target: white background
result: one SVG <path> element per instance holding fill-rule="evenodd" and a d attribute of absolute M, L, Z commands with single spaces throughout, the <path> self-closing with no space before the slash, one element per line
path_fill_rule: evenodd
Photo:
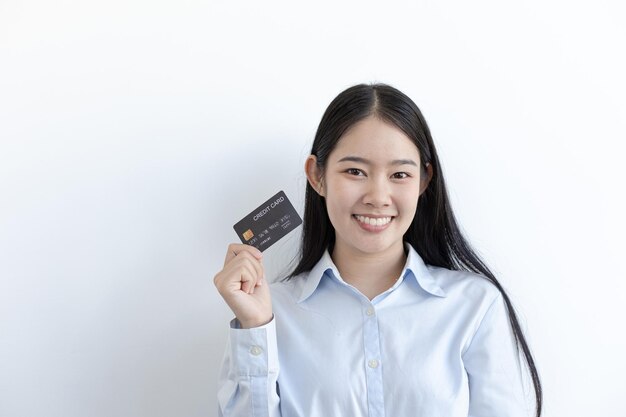
<path fill-rule="evenodd" d="M 158 1 L 0 0 L 0 413 L 2 417 L 214 416 L 216 380 L 231 314 L 216 292 L 211 279 L 221 266 L 227 243 L 237 240 L 231 225 L 280 189 L 284 189 L 301 213 L 305 182 L 302 167 L 322 112 L 334 96 L 353 83 L 379 81 L 393 84 L 413 98 L 422 109 L 432 130 L 458 219 L 469 237 L 511 294 L 532 347 L 545 387 L 545 416 L 625 416 L 626 363 L 623 319 L 626 315 L 624 251 L 624 142 L 626 138 L 625 15 L 622 1 L 494 0 L 463 1 L 363 2 Z M 272 276 L 280 275 L 295 252 L 298 232 L 266 251 L 267 268 Z"/>

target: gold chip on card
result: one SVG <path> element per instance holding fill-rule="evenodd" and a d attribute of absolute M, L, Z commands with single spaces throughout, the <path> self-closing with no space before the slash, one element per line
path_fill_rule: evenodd
<path fill-rule="evenodd" d="M 254 233 L 250 230 L 252 229 L 247 229 L 243 234 L 244 239 L 247 241 L 251 239 L 254 235 Z"/>

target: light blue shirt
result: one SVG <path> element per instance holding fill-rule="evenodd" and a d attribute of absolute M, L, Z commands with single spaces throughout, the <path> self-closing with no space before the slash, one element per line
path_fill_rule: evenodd
<path fill-rule="evenodd" d="M 310 273 L 271 285 L 274 319 L 265 326 L 242 330 L 233 319 L 220 378 L 218 395 L 219 415 L 227 417 L 330 417 L 334 416 L 405 417 L 520 417 L 530 415 L 531 410 L 523 386 L 520 360 L 503 298 L 494 285 L 480 275 L 425 265 L 414 249 L 407 245 L 409 251 L 405 268 L 393 287 L 371 300 L 343 280 L 327 251 Z"/>

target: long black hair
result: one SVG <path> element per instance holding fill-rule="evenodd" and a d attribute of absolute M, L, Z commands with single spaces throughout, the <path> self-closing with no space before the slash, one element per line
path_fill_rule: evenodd
<path fill-rule="evenodd" d="M 323 173 L 328 156 L 342 136 L 350 127 L 369 116 L 375 116 L 403 131 L 415 144 L 419 151 L 423 176 L 428 163 L 432 166 L 433 176 L 425 191 L 420 196 L 414 218 L 403 238 L 414 247 L 425 263 L 449 269 L 478 273 L 494 284 L 501 293 L 506 303 L 510 323 L 514 332 L 517 347 L 523 354 L 533 381 L 536 403 L 536 416 L 540 417 L 542 409 L 542 388 L 534 361 L 510 300 L 503 288 L 494 275 L 474 251 L 462 234 L 453 213 L 436 150 L 428 127 L 420 110 L 410 98 L 395 88 L 384 84 L 361 84 L 349 88 L 342 92 L 330 103 L 321 120 L 314 139 L 311 154 L 316 156 L 318 169 Z M 324 199 L 307 182 L 306 189 L 302 237 L 298 263 L 287 279 L 291 279 L 301 273 L 310 271 L 327 249 L 332 252 L 335 240 L 335 232 L 328 215 Z"/>

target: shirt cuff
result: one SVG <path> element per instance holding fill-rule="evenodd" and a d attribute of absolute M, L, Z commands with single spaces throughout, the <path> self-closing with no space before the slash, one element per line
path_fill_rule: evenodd
<path fill-rule="evenodd" d="M 273 316 L 271 321 L 264 325 L 258 327 L 247 329 L 241 329 L 238 319 L 233 319 L 230 324 L 230 340 L 231 358 L 233 358 L 232 369 L 236 375 L 243 376 L 266 376 L 271 373 L 278 373 L 278 358 L 275 325 L 275 319 Z"/>

